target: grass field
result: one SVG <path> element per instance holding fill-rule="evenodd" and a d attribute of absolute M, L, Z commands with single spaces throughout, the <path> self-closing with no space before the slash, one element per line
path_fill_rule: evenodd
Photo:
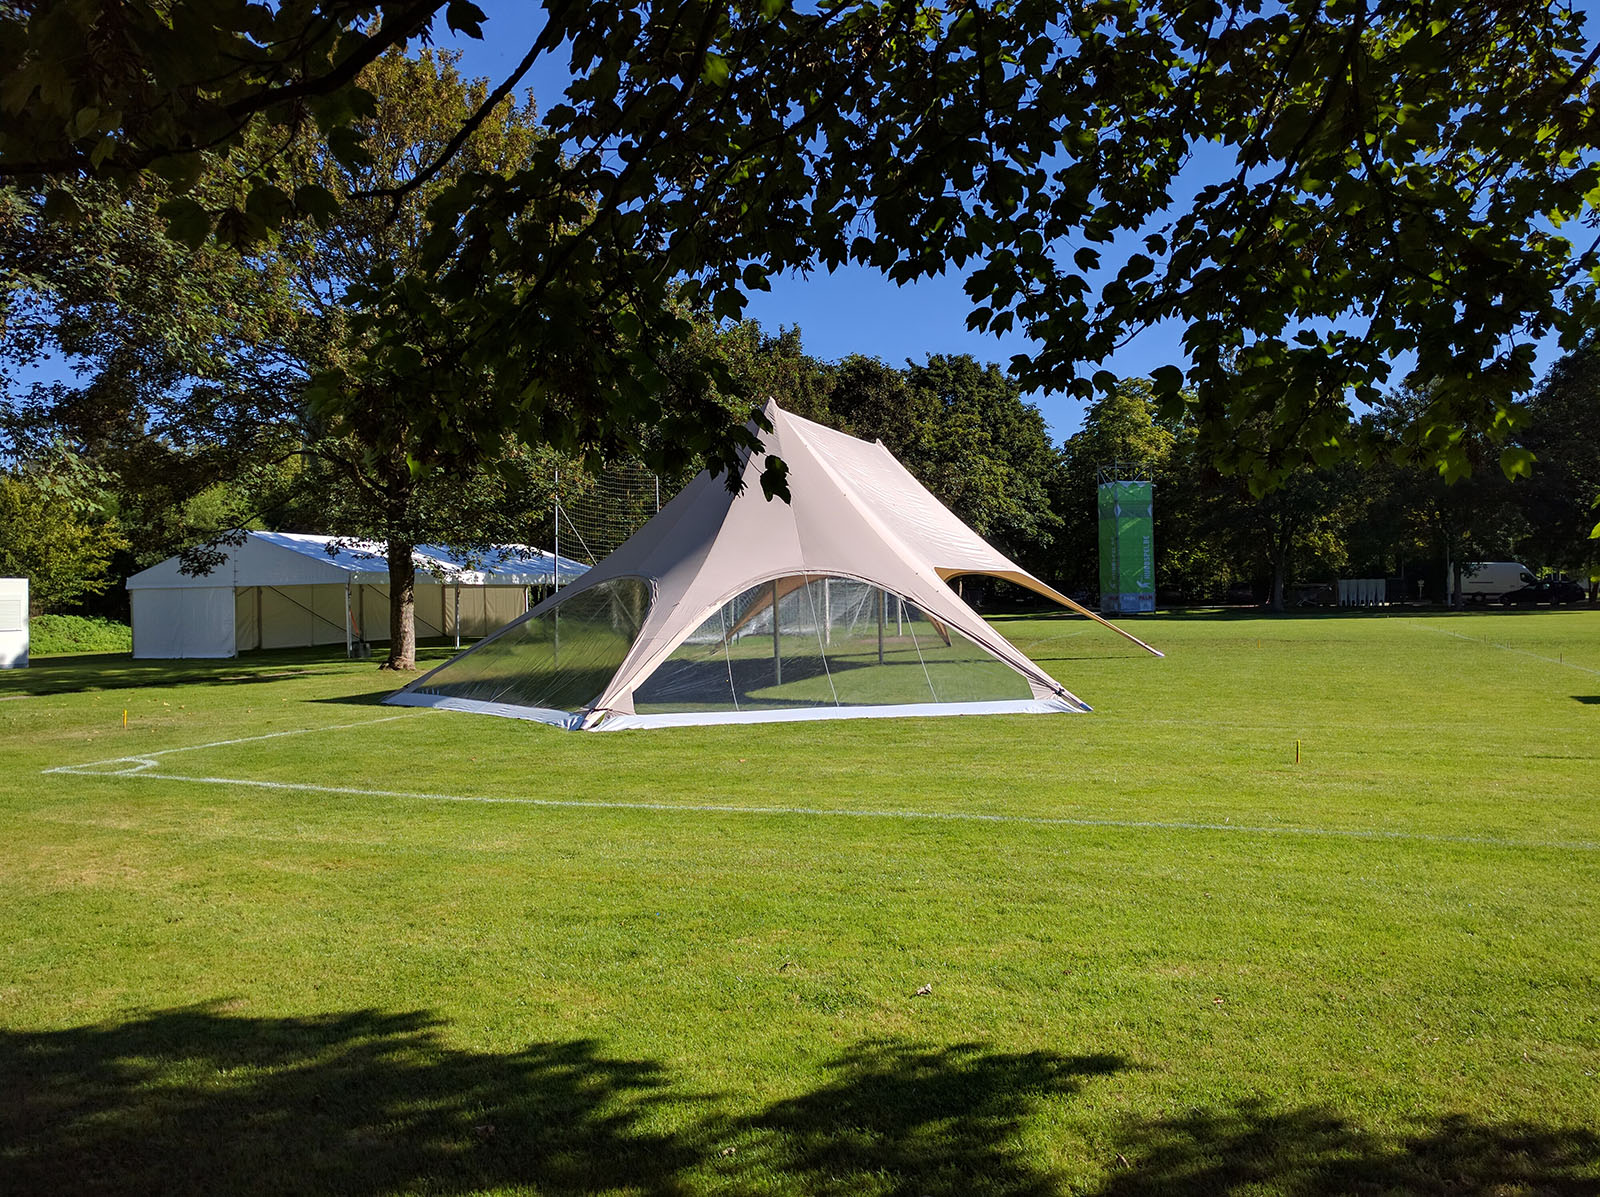
<path fill-rule="evenodd" d="M 585 735 L 489 717 L 375 706 L 392 679 L 363 664 L 284 652 L 207 665 L 64 657 L 0 680 L 0 1192 L 1045 1193 L 1600 1193 L 1600 611 L 1462 616 L 1156 617 L 1137 622 L 1162 661 L 1072 619 L 1002 620 L 1002 630 L 1096 709 L 1093 714 L 739 726 Z"/>

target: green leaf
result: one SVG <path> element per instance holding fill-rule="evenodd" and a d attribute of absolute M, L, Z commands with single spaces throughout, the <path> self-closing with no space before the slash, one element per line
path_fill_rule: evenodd
<path fill-rule="evenodd" d="M 170 155 L 157 160 L 152 168 L 157 175 L 170 184 L 175 191 L 182 192 L 191 189 L 199 180 L 204 170 L 205 162 L 201 153 L 193 152 Z"/>
<path fill-rule="evenodd" d="M 272 184 L 261 182 L 253 187 L 246 200 L 246 211 L 262 223 L 266 229 L 278 229 L 294 212 L 295 204 L 288 194 Z"/>
<path fill-rule="evenodd" d="M 44 215 L 46 220 L 69 226 L 75 225 L 81 220 L 83 213 L 78 203 L 70 193 L 61 188 L 52 188 L 46 193 L 44 205 Z"/>
<path fill-rule="evenodd" d="M 1151 374 L 1152 387 L 1158 396 L 1168 396 L 1176 394 L 1182 387 L 1184 379 L 1183 373 L 1178 367 L 1168 364 L 1156 368 Z"/>
<path fill-rule="evenodd" d="M 1535 456 L 1531 451 L 1518 447 L 1511 447 L 1502 451 L 1500 458 L 1500 466 L 1507 479 L 1532 476 Z"/>
<path fill-rule="evenodd" d="M 482 39 L 482 24 L 487 18 L 482 9 L 467 0 L 450 0 L 446 12 L 446 22 L 450 29 L 476 39 Z"/>
<path fill-rule="evenodd" d="M 329 227 L 340 211 L 341 205 L 336 196 L 326 188 L 317 184 L 307 184 L 297 188 L 294 194 L 294 208 L 302 215 L 311 219 L 321 228 Z"/>
<path fill-rule="evenodd" d="M 729 65 L 726 58 L 713 52 L 706 53 L 701 79 L 714 86 L 721 87 L 726 86 L 729 76 Z"/>
<path fill-rule="evenodd" d="M 167 201 L 160 206 L 157 215 L 166 222 L 168 237 L 193 249 L 197 249 L 212 232 L 212 218 L 205 208 L 194 199 L 181 195 Z"/>

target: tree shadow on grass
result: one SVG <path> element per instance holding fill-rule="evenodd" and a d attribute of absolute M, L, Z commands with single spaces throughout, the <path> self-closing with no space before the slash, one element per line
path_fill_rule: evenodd
<path fill-rule="evenodd" d="M 1385 1139 L 1328 1111 L 1311 1108 L 1284 1111 L 1259 1102 L 1243 1102 L 1221 1110 L 1202 1110 L 1178 1117 L 1124 1125 L 1117 1140 L 1127 1168 L 1116 1172 L 1098 1192 L 1101 1197 L 1132 1197 L 1269 1192 L 1298 1197 L 1325 1194 L 1531 1194 L 1588 1195 L 1600 1194 L 1600 1134 L 1592 1127 L 1555 1128 L 1518 1123 L 1487 1125 L 1462 1116 L 1449 1116 L 1404 1136 Z"/>
<path fill-rule="evenodd" d="M 80 655 L 33 659 L 28 668 L 0 675 L 0 694 L 37 696 L 127 689 L 198 685 L 234 685 L 262 683 L 334 673 L 342 668 L 308 651 L 275 653 L 270 659 L 201 661 L 136 660 L 127 654 Z"/>
<path fill-rule="evenodd" d="M 497 1186 L 564 1195 L 612 1188 L 660 1195 L 713 1187 L 738 1192 L 758 1187 L 814 1192 L 1042 1194 L 1057 1191 L 1058 1181 L 1031 1164 L 1016 1142 L 1038 1101 L 1120 1067 L 1114 1058 L 995 1054 L 975 1046 L 932 1049 L 880 1042 L 856 1048 L 828 1065 L 828 1083 L 751 1115 L 718 1111 L 714 1097 L 689 1093 L 650 1060 L 618 1058 L 592 1040 L 541 1043 L 505 1055 L 464 1050 L 447 1043 L 442 1023 L 424 1014 L 361 1011 L 306 1018 L 248 1018 L 205 1007 L 157 1012 L 123 1024 L 43 1032 L 0 1032 L 0 1173 L 8 1192 L 140 1194 L 334 1192 L 363 1195 L 416 1190 L 456 1194 Z"/>
<path fill-rule="evenodd" d="M 456 1194 L 496 1187 L 565 1195 L 618 1188 L 653 1195 L 709 1190 L 1037 1197 L 1076 1189 L 1090 1179 L 1055 1172 L 1026 1143 L 1043 1106 L 1127 1067 L 1118 1057 L 996 1052 L 976 1045 L 930 1047 L 893 1040 L 860 1043 L 823 1066 L 823 1082 L 755 1111 L 730 1110 L 731 1100 L 692 1092 L 654 1061 L 619 1057 L 591 1039 L 540 1043 L 502 1054 L 451 1046 L 441 1022 L 425 1014 L 358 1011 L 304 1018 L 250 1018 L 201 1007 L 157 1012 L 123 1024 L 0 1035 L 0 1189 L 21 1194 L 349 1193 L 360 1197 L 402 1191 Z M 1302 1197 L 1325 1193 L 1600 1194 L 1600 1138 L 1595 1129 L 1482 1124 L 1460 1116 L 1436 1121 L 1406 1136 L 1381 1137 L 1328 1111 L 1241 1104 L 1113 1127 L 1107 1152 L 1118 1160 L 1098 1191 L 1104 1197 L 1272 1192 Z"/>
<path fill-rule="evenodd" d="M 352 666 L 366 666 L 376 678 L 381 656 L 367 662 L 348 662 L 341 645 L 335 650 L 325 647 L 253 651 L 228 659 L 136 659 L 127 653 L 65 655 L 33 658 L 26 669 L 0 672 L 0 696 L 24 695 L 33 696 L 141 688 L 199 685 L 242 685 L 338 674 L 351 675 Z M 388 675 L 396 688 L 456 654 L 454 649 L 443 645 L 417 649 L 417 673 Z"/>
<path fill-rule="evenodd" d="M 1119 1057 L 1100 1055 L 1065 1057 L 1045 1052 L 1004 1055 L 972 1044 L 933 1048 L 881 1040 L 856 1046 L 828 1064 L 829 1083 L 732 1124 L 729 1137 L 738 1145 L 740 1167 L 790 1178 L 807 1194 L 851 1194 L 865 1192 L 900 1195 L 1006 1194 L 1018 1197 L 1064 1192 L 1067 1178 L 1043 1170 L 1026 1156 L 1021 1138 L 1042 1099 L 1077 1093 L 1088 1078 L 1109 1075 L 1126 1066 Z"/>
<path fill-rule="evenodd" d="M 609 1057 L 592 1041 L 535 1044 L 504 1056 L 459 1050 L 443 1042 L 440 1023 L 424 1015 L 359 1011 L 323 1017 L 268 1019 L 232 1017 L 203 1008 L 160 1012 L 122 1025 L 36 1033 L 0 1032 L 0 1167 L 10 1191 L 42 1193 L 385 1193 L 405 1189 L 462 1192 L 493 1185 L 533 1184 L 556 1193 L 632 1185 L 669 1193 L 672 1179 L 699 1157 L 684 1136 L 646 1124 L 653 1105 L 667 1097 L 667 1081 L 658 1065 Z"/>

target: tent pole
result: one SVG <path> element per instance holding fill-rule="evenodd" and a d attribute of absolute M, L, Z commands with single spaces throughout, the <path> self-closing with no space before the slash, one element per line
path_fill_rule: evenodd
<path fill-rule="evenodd" d="M 779 599 L 778 582 L 775 578 L 771 584 L 772 590 L 772 636 L 774 659 L 775 685 L 782 685 L 782 675 L 778 619 L 779 611 Z"/>
<path fill-rule="evenodd" d="M 351 582 L 347 576 L 344 596 L 345 604 L 345 632 L 347 655 L 347 659 L 353 659 L 354 651 L 352 628 Z"/>
<path fill-rule="evenodd" d="M 823 607 L 824 625 L 824 646 L 831 646 L 831 603 L 830 578 L 824 577 Z"/>
<path fill-rule="evenodd" d="M 460 585 L 458 580 L 454 589 L 454 600 L 455 648 L 459 649 L 461 642 L 460 617 Z"/>
<path fill-rule="evenodd" d="M 553 507 L 554 516 L 552 569 L 553 573 L 553 590 L 559 590 L 560 581 L 559 574 L 559 522 L 560 518 L 559 499 L 559 469 L 554 469 Z"/>
<path fill-rule="evenodd" d="M 884 638 L 885 610 L 887 603 L 887 592 L 879 590 L 880 597 L 879 602 L 876 606 L 877 610 L 877 655 L 879 664 L 884 664 Z"/>

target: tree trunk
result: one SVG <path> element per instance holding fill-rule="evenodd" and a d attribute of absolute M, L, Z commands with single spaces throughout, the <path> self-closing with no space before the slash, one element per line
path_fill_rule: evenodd
<path fill-rule="evenodd" d="M 379 668 L 404 671 L 415 670 L 415 628 L 414 605 L 415 568 L 412 554 L 413 546 L 392 537 L 388 541 L 387 553 L 390 583 L 390 644 L 389 655 Z"/>
<path fill-rule="evenodd" d="M 1285 592 L 1287 568 L 1295 527 L 1294 522 L 1287 522 L 1280 530 L 1274 545 L 1273 565 L 1269 597 L 1269 607 L 1272 612 L 1281 613 L 1285 610 Z"/>
<path fill-rule="evenodd" d="M 1452 587 L 1449 606 L 1455 610 L 1463 610 L 1464 602 L 1462 589 L 1463 563 L 1458 554 L 1452 562 Z"/>

